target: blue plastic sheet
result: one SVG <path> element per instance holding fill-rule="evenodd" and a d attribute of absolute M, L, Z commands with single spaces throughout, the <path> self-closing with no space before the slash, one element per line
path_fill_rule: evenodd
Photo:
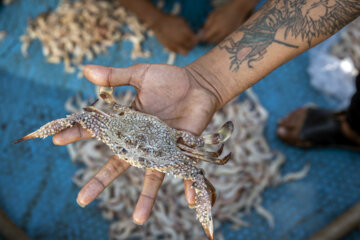
<path fill-rule="evenodd" d="M 71 178 L 78 166 L 72 164 L 65 147 L 53 145 L 50 138 L 45 140 L 35 140 L 12 146 L 13 141 L 49 121 L 65 115 L 64 104 L 66 99 L 80 91 L 87 97 L 94 95 L 93 85 L 85 79 L 79 79 L 74 75 L 69 75 L 63 72 L 63 65 L 48 64 L 42 56 L 40 42 L 35 42 L 29 49 L 29 58 L 25 58 L 21 55 L 19 38 L 25 31 L 28 18 L 33 17 L 46 10 L 55 8 L 59 1 L 52 0 L 40 0 L 26 1 L 17 0 L 7 7 L 0 6 L 0 30 L 6 30 L 9 34 L 0 44 L 0 206 L 16 224 L 26 231 L 33 239 L 88 239 L 108 239 L 108 231 L 109 223 L 102 218 L 96 202 L 83 209 L 77 206 L 75 201 L 78 189 L 72 182 Z M 308 54 L 305 53 L 277 69 L 253 88 L 270 114 L 266 135 L 272 148 L 280 150 L 289 158 L 283 169 L 284 173 L 301 169 L 307 163 L 311 163 L 311 170 L 305 179 L 266 190 L 264 194 L 264 206 L 273 213 L 275 221 L 275 229 L 270 229 L 265 220 L 255 214 L 251 214 L 247 219 L 251 223 L 251 227 L 234 230 L 225 222 L 221 228 L 227 239 L 284 239 L 299 240 L 306 239 L 360 199 L 360 154 L 337 150 L 302 150 L 287 146 L 277 139 L 275 133 L 277 120 L 296 108 L 308 102 L 313 102 L 324 107 L 330 107 L 324 97 L 311 88 L 306 70 L 308 63 Z M 152 51 L 153 57 L 149 59 L 139 59 L 135 62 L 130 59 L 131 44 L 126 42 L 111 47 L 108 54 L 100 55 L 92 63 L 122 67 L 131 65 L 138 62 L 165 63 L 168 55 L 154 38 L 150 38 L 144 46 Z M 182 13 L 195 29 L 199 29 L 210 10 L 210 4 L 204 0 L 198 1 L 182 0 Z M 211 46 L 198 46 L 187 56 L 177 56 L 175 64 L 183 66 L 193 61 L 208 51 Z M 355 232 L 346 239 L 355 239 L 360 237 L 360 232 Z"/>

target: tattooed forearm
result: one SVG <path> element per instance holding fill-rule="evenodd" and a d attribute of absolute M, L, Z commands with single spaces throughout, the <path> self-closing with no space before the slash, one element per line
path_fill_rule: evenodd
<path fill-rule="evenodd" d="M 266 3 L 258 16 L 249 23 L 239 28 L 237 32 L 243 33 L 241 39 L 236 41 L 230 36 L 219 45 L 219 48 L 230 54 L 230 69 L 234 71 L 238 71 L 242 63 L 246 61 L 249 68 L 253 67 L 252 63 L 261 60 L 264 56 L 269 46 L 274 43 L 283 45 L 292 48 L 298 48 L 298 46 L 281 41 L 275 38 L 277 32 L 281 29 L 284 33 L 284 41 L 289 36 L 296 38 L 300 37 L 301 41 L 305 41 L 310 47 L 314 39 L 324 36 L 330 36 L 360 15 L 360 0 L 271 0 Z"/>

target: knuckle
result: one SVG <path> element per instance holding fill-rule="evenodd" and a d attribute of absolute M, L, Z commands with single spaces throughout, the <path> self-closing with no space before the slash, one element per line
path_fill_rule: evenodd
<path fill-rule="evenodd" d="M 145 69 L 151 64 L 147 63 L 136 63 L 138 64 L 134 64 L 133 66 L 140 69 Z"/>
<path fill-rule="evenodd" d="M 134 86 L 139 89 L 141 89 L 142 83 L 142 82 L 146 77 L 148 71 L 151 67 L 151 64 L 149 63 L 140 63 L 133 66 L 136 70 L 134 76 L 131 76 L 131 78 L 129 82 L 130 85 Z"/>
<path fill-rule="evenodd" d="M 79 139 L 83 138 L 83 134 L 82 130 L 80 126 L 76 126 L 78 138 L 81 138 Z"/>
<path fill-rule="evenodd" d="M 163 178 L 163 176 L 156 173 L 157 172 L 150 171 L 146 173 L 145 176 L 146 178 L 152 182 L 162 182 Z"/>
<path fill-rule="evenodd" d="M 141 192 L 140 197 L 146 198 L 152 200 L 156 199 L 154 198 L 156 197 L 145 193 L 142 193 Z"/>
<path fill-rule="evenodd" d="M 110 161 L 111 169 L 119 174 L 120 174 L 126 170 L 127 168 L 124 164 L 122 160 L 115 156 L 110 159 Z"/>
<path fill-rule="evenodd" d="M 101 186 L 101 189 L 105 189 L 106 185 L 103 181 L 104 180 L 100 179 L 96 176 L 95 175 L 92 179 L 96 182 Z"/>
<path fill-rule="evenodd" d="M 108 86 L 112 86 L 112 80 L 113 68 L 111 67 L 109 67 L 107 73 L 106 82 Z"/>

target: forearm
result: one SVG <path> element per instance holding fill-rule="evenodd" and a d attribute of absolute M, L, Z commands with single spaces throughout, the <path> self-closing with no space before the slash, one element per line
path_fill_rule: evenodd
<path fill-rule="evenodd" d="M 259 1 L 260 0 L 232 0 L 233 6 L 235 8 L 245 12 L 253 10 Z"/>
<path fill-rule="evenodd" d="M 304 1 L 292 0 L 273 0 L 268 2 L 241 27 L 223 41 L 211 51 L 188 66 L 189 71 L 199 79 L 200 84 L 214 93 L 219 103 L 218 109 L 231 99 L 261 79 L 279 66 L 327 38 L 360 15 L 360 2 L 356 0 L 334 0 L 332 4 L 324 0 L 308 0 Z"/>
<path fill-rule="evenodd" d="M 128 0 L 117 0 L 119 3 L 127 9 L 134 13 L 138 18 L 148 26 L 150 27 L 150 28 L 154 26 L 164 13 L 160 10 L 149 0 L 134 0 L 136 1 Z"/>

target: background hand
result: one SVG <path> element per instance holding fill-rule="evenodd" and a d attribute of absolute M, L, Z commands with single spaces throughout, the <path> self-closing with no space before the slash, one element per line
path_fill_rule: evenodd
<path fill-rule="evenodd" d="M 85 76 L 94 83 L 101 86 L 110 86 L 131 85 L 135 87 L 138 93 L 132 107 L 140 111 L 155 115 L 163 120 L 171 126 L 175 128 L 189 131 L 195 134 L 199 134 L 204 130 L 218 106 L 218 100 L 213 93 L 202 85 L 198 74 L 189 68 L 183 68 L 167 65 L 138 64 L 127 68 L 116 68 L 97 66 L 86 66 L 84 70 Z M 114 155 L 105 165 L 81 190 L 78 196 L 77 200 L 80 205 L 85 206 L 94 200 L 110 183 L 127 169 L 131 165 L 115 156 Z M 147 169 L 145 173 L 144 185 L 133 215 L 134 222 L 141 224 L 145 222 L 149 216 L 156 197 L 157 192 L 164 178 L 164 174 L 153 170 Z M 55 144 L 61 145 L 71 143 L 78 140 L 91 137 L 87 131 L 78 126 L 66 130 L 54 136 L 53 140 Z M 190 206 L 194 204 L 194 191 L 190 188 L 192 183 L 186 180 L 185 185 L 186 198 Z"/>
<path fill-rule="evenodd" d="M 211 13 L 207 19 L 201 32 L 201 41 L 212 43 L 216 44 L 223 40 L 228 35 L 234 31 L 244 23 L 250 15 L 257 1 L 253 0 L 252 1 L 246 0 L 233 0 L 223 5 L 216 9 Z"/>
<path fill-rule="evenodd" d="M 198 42 L 197 36 L 195 34 L 190 28 L 183 18 L 176 16 L 171 16 L 166 14 L 162 14 L 162 16 L 151 26 L 159 42 L 163 44 L 168 50 L 185 55 L 195 46 Z"/>

